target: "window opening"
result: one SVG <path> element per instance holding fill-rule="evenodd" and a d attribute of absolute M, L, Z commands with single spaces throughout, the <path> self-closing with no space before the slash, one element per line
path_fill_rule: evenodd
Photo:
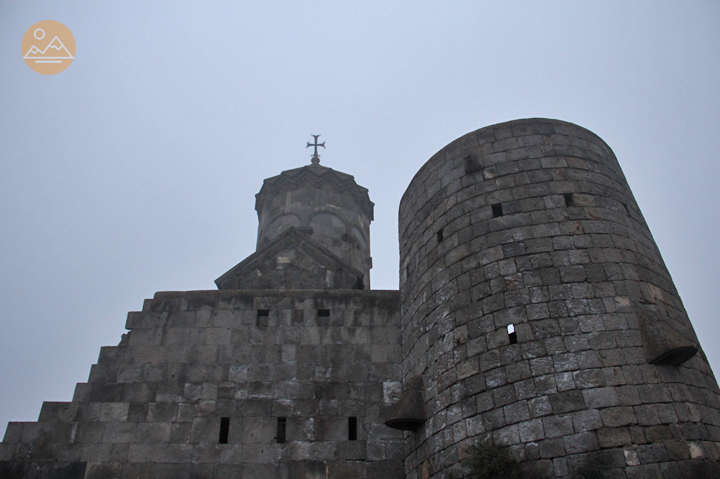
<path fill-rule="evenodd" d="M 286 437 L 287 419 L 286 417 L 277 417 L 277 443 L 286 443 Z"/>
<path fill-rule="evenodd" d="M 444 238 L 443 233 L 443 229 L 440 229 L 437 233 L 437 239 L 438 243 L 440 243 L 442 242 Z"/>
<path fill-rule="evenodd" d="M 622 203 L 623 206 L 626 212 L 627 216 L 631 216 L 630 210 L 627 205 L 628 204 Z"/>
<path fill-rule="evenodd" d="M 563 194 L 565 202 L 567 207 L 575 206 L 574 203 L 573 199 L 573 195 L 570 193 L 565 193 L 567 194 Z"/>
<path fill-rule="evenodd" d="M 493 217 L 498 217 L 503 216 L 503 213 L 502 204 L 494 204 L 493 203 L 492 208 Z"/>
<path fill-rule="evenodd" d="M 230 417 L 222 417 L 220 423 L 219 444 L 227 444 L 228 442 L 229 433 Z"/>
<path fill-rule="evenodd" d="M 517 344 L 518 340 L 517 339 L 517 334 L 515 331 L 514 325 L 512 324 L 511 324 L 507 326 L 507 330 L 510 344 Z"/>
<path fill-rule="evenodd" d="M 256 326 L 259 327 L 268 327 L 269 310 L 257 310 L 257 317 Z"/>
<path fill-rule="evenodd" d="M 356 441 L 357 439 L 357 417 L 349 417 L 348 420 L 348 440 L 352 441 Z"/>
<path fill-rule="evenodd" d="M 330 310 L 326 309 L 318 309 L 317 312 L 317 316 L 320 317 L 329 317 L 330 315 Z"/>

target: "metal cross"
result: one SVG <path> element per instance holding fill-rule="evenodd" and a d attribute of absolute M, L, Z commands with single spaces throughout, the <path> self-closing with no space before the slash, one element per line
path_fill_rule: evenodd
<path fill-rule="evenodd" d="M 319 143 L 318 142 L 318 138 L 320 135 L 310 135 L 314 137 L 314 143 L 307 142 L 307 144 L 306 148 L 313 147 L 314 147 L 314 152 L 311 158 L 311 163 L 315 165 L 319 164 L 320 161 L 317 148 L 320 146 L 324 148 L 325 148 L 325 142 Z"/>

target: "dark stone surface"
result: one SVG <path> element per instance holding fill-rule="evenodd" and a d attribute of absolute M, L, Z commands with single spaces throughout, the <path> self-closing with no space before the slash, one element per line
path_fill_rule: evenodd
<path fill-rule="evenodd" d="M 668 272 L 612 151 L 599 137 L 581 127 L 556 120 L 528 119 L 490 126 L 461 137 L 438 152 L 420 169 L 402 198 L 400 209 L 400 291 L 369 291 L 369 226 L 374 210 L 366 191 L 349 175 L 316 165 L 290 170 L 266 181 L 256 201 L 259 218 L 258 250 L 218 280 L 220 291 L 159 292 L 126 318 L 127 333 L 117 346 L 103 347 L 86 383 L 78 384 L 72 403 L 45 402 L 37 422 L 11 423 L 0 446 L 0 478 L 63 479 L 111 477 L 153 479 L 293 478 L 442 479 L 464 476 L 474 445 L 486 440 L 505 447 L 530 476 L 569 479 L 586 464 L 602 464 L 608 479 L 720 478 L 720 391 Z M 416 432 L 396 431 L 383 424 L 395 403 L 394 420 L 416 420 Z M 350 434 L 350 417 L 357 418 L 357 438 Z M 227 444 L 220 438 L 220 424 L 228 424 Z M 277 442 L 284 424 L 286 441 Z"/>
<path fill-rule="evenodd" d="M 566 438 L 562 461 L 610 447 L 630 447 L 638 466 L 613 465 L 612 476 L 660 477 L 661 465 L 673 463 L 669 452 L 677 453 L 684 445 L 717 461 L 720 431 L 718 386 L 702 353 L 693 356 L 699 342 L 612 150 L 597 136 L 576 125 L 555 120 L 527 119 L 490 126 L 463 136 L 439 151 L 417 172 L 401 201 L 399 218 L 404 377 L 423 375 L 429 419 L 408 441 L 407 477 L 445 478 L 454 469 L 444 460 L 489 435 L 511 445 L 513 454 L 522 461 L 535 461 L 540 451 L 548 456 L 559 452 L 556 443 L 538 447 L 533 441 L 542 433 L 524 422 L 525 401 L 531 417 L 541 417 L 545 438 Z M 509 324 L 514 327 L 519 355 L 507 354 Z M 459 418 L 454 411 L 469 398 L 474 398 L 476 409 Z M 567 462 L 552 463 L 555 477 L 568 477 Z M 712 441 L 703 445 L 687 445 L 692 441 Z M 438 244 L 436 232 L 442 231 L 443 241 Z"/>

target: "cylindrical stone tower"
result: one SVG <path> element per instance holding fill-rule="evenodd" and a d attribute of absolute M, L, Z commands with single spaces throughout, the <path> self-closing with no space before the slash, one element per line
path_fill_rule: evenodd
<path fill-rule="evenodd" d="M 399 214 L 400 246 L 400 282 L 404 377 L 423 377 L 427 420 L 417 432 L 408 434 L 406 469 L 408 479 L 465 477 L 472 446 L 482 440 L 506 447 L 532 477 L 570 478 L 582 467 L 601 467 L 609 478 L 720 478 L 720 398 L 718 386 L 668 272 L 613 152 L 598 136 L 576 125 L 555 120 L 527 119 L 490 126 L 465 135 L 439 151 L 419 170 L 402 198 Z"/>

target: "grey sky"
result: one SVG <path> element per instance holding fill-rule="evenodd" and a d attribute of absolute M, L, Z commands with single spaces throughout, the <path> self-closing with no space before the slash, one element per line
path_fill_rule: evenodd
<path fill-rule="evenodd" d="M 0 3 L 0 346 L 0 430 L 8 420 L 35 420 L 43 400 L 70 400 L 76 383 L 85 381 L 102 345 L 117 345 L 128 314 L 159 290 L 215 289 L 213 280 L 254 251 L 257 222 L 253 199 L 266 177 L 309 163 L 311 150 L 304 147 L 313 132 L 328 144 L 321 153 L 322 164 L 354 175 L 376 204 L 371 242 L 374 261 L 373 289 L 397 289 L 397 211 L 399 199 L 415 172 L 433 153 L 464 133 L 498 122 L 525 117 L 549 117 L 574 122 L 600 135 L 615 151 L 673 277 L 712 365 L 720 369 L 719 256 L 720 46 L 720 3 L 714 1 L 490 2 L 477 1 L 313 2 L 309 1 L 233 2 L 4 2 Z M 76 61 L 59 75 L 42 76 L 29 69 L 20 57 L 20 38 L 33 23 L 48 19 L 63 22 L 74 34 L 77 44 Z"/>

